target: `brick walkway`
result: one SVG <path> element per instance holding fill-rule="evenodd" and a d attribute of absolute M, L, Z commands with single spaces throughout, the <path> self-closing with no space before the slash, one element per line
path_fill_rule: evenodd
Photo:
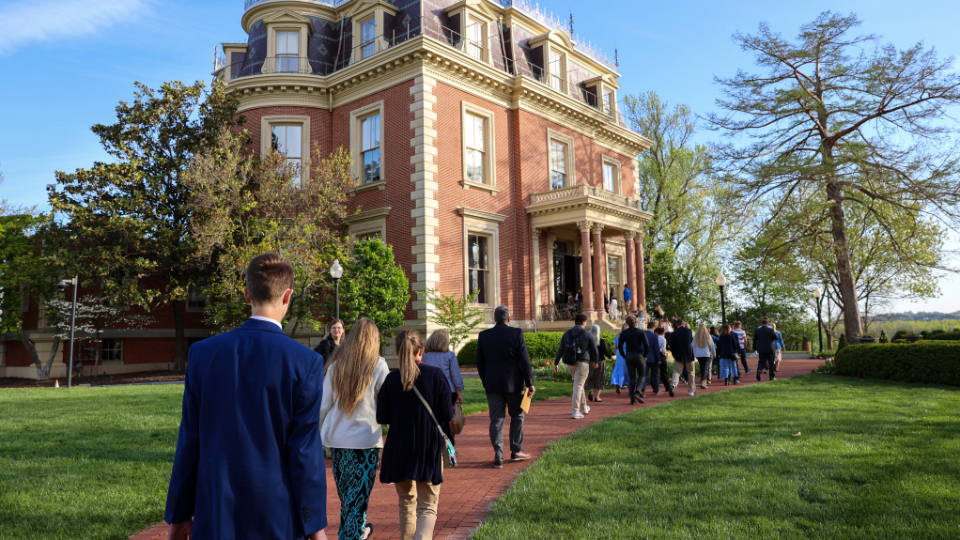
<path fill-rule="evenodd" d="M 525 421 L 524 432 L 524 450 L 532 454 L 533 459 L 519 463 L 506 462 L 502 470 L 491 469 L 493 452 L 489 442 L 487 412 L 470 416 L 464 432 L 456 438 L 460 464 L 458 468 L 445 470 L 435 533 L 435 539 L 467 539 L 488 513 L 495 500 L 507 490 L 516 477 L 543 453 L 549 443 L 599 421 L 638 408 L 629 406 L 629 398 L 624 391 L 620 396 L 611 390 L 602 392 L 602 403 L 591 404 L 591 413 L 583 420 L 571 420 L 571 403 L 569 397 L 534 403 Z M 367 519 L 376 525 L 375 539 L 397 539 L 399 535 L 397 496 L 393 486 L 378 483 L 374 486 Z M 336 539 L 339 519 L 339 501 L 328 462 L 328 526 L 325 531 L 331 540 Z M 778 373 L 780 379 L 810 372 L 823 362 L 818 360 L 784 360 Z M 160 524 L 133 536 L 132 540 L 165 540 L 167 525 Z M 645 407 L 678 399 L 689 399 L 685 385 L 679 388 L 675 398 L 667 396 L 655 397 L 648 389 Z M 744 377 L 741 386 L 711 385 L 708 390 L 697 389 L 697 393 L 710 393 L 738 388 L 745 385 L 757 384 L 754 371 Z M 509 417 L 504 427 L 508 430 Z M 750 365 L 757 365 L 754 358 Z"/>

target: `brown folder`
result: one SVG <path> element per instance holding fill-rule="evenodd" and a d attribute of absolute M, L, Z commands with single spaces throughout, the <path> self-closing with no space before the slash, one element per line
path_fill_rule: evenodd
<path fill-rule="evenodd" d="M 532 397 L 528 391 L 524 391 L 524 396 L 520 405 L 520 407 L 525 413 L 529 413 L 530 407 L 532 401 Z"/>

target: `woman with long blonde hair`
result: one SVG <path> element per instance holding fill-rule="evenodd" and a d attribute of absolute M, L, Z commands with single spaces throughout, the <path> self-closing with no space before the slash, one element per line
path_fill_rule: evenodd
<path fill-rule="evenodd" d="M 370 495 L 375 481 L 380 451 L 383 445 L 382 427 L 376 420 L 378 394 L 389 372 L 386 362 L 380 355 L 380 333 L 371 319 L 361 318 L 353 326 L 350 332 L 327 360 L 323 389 L 320 418 L 322 443 L 331 450 L 333 474 L 341 504 L 339 539 L 360 540 L 368 537 L 374 527 L 366 522 L 366 513 Z"/>
<path fill-rule="evenodd" d="M 443 434 L 430 415 L 429 408 L 440 425 L 449 423 L 454 414 L 449 384 L 441 369 L 422 363 L 423 347 L 419 333 L 409 330 L 400 333 L 396 338 L 397 370 L 389 374 L 380 390 L 377 406 L 377 422 L 391 426 L 383 452 L 380 481 L 385 484 L 394 483 L 398 494 L 401 540 L 432 539 L 436 519 L 442 473 Z"/>
<path fill-rule="evenodd" d="M 694 355 L 700 365 L 701 370 L 700 387 L 706 389 L 712 377 L 712 367 L 713 359 L 716 355 L 716 351 L 714 342 L 705 323 L 701 323 L 697 332 L 694 337 L 693 349 Z M 694 377 L 693 373 L 688 376 Z"/>

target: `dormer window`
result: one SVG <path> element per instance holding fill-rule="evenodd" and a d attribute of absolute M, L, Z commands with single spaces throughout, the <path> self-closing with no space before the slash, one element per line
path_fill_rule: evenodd
<path fill-rule="evenodd" d="M 376 45 L 375 41 L 376 37 L 376 24 L 375 17 L 372 17 L 360 24 L 361 34 L 361 40 L 362 58 L 367 58 L 374 55 L 376 52 Z"/>
<path fill-rule="evenodd" d="M 604 91 L 602 99 L 603 109 L 606 114 L 612 114 L 612 92 L 608 91 Z"/>
<path fill-rule="evenodd" d="M 608 75 L 601 75 L 584 81 L 584 86 L 588 93 L 587 100 L 590 105 L 595 107 L 606 115 L 616 116 L 617 112 L 616 99 L 616 90 L 618 87 L 614 79 Z"/>
<path fill-rule="evenodd" d="M 278 31 L 276 34 L 276 71 L 284 73 L 298 72 L 299 48 L 299 32 L 295 31 Z"/>
<path fill-rule="evenodd" d="M 554 51 L 550 51 L 550 60 L 548 66 L 548 70 L 549 83 L 552 88 L 560 92 L 563 92 L 563 59 L 561 54 Z"/>
<path fill-rule="evenodd" d="M 478 60 L 483 61 L 483 29 L 481 23 L 472 19 L 467 26 L 466 38 L 467 40 L 467 52 L 473 57 Z"/>

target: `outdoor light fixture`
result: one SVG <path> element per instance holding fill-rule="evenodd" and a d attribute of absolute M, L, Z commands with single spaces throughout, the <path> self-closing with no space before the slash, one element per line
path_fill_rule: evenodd
<path fill-rule="evenodd" d="M 340 264 L 338 259 L 336 259 L 330 269 L 330 274 L 335 282 L 335 311 L 334 320 L 339 319 L 339 281 L 343 274 L 343 268 Z"/>
<path fill-rule="evenodd" d="M 720 290 L 721 298 L 721 310 L 722 320 L 721 325 L 726 324 L 725 307 L 725 302 L 724 289 L 727 283 L 727 280 L 721 270 L 716 279 L 716 282 Z"/>
<path fill-rule="evenodd" d="M 58 290 L 63 293 L 67 291 L 67 287 L 72 286 L 73 288 L 71 315 L 70 336 L 70 343 L 68 373 L 68 388 L 72 388 L 72 377 L 74 362 L 74 343 L 75 323 L 78 281 L 78 275 L 73 278 L 68 280 L 61 280 L 57 285 Z"/>
<path fill-rule="evenodd" d="M 821 316 L 822 298 L 823 294 L 819 286 L 817 286 L 813 294 L 817 307 L 818 329 L 819 347 L 819 351 L 822 355 L 823 351 L 822 321 Z"/>

